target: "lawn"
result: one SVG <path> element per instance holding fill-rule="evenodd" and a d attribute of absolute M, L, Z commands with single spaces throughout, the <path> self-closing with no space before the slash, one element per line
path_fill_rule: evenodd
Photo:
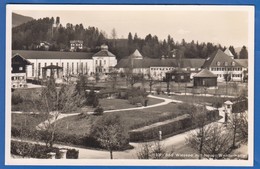
<path fill-rule="evenodd" d="M 128 100 L 120 99 L 100 99 L 99 102 L 101 106 L 102 106 L 104 110 L 111 110 L 120 109 L 133 108 L 137 106 L 135 105 L 130 104 Z M 148 105 L 152 105 L 157 104 L 163 102 L 163 100 L 161 99 L 152 98 L 148 98 Z"/>
<path fill-rule="evenodd" d="M 163 121 L 177 116 L 182 114 L 184 113 L 179 110 L 178 104 L 171 103 L 166 105 L 157 107 L 140 110 L 123 111 L 117 112 L 110 112 L 116 115 L 117 114 L 121 116 L 123 123 L 127 128 L 132 129 L 145 126 L 159 121 Z M 71 134 L 81 135 L 85 135 L 89 134 L 91 127 L 95 122 L 98 118 L 102 118 L 102 116 L 88 115 L 86 114 L 82 114 L 73 116 L 65 118 L 64 118 L 58 121 L 58 131 L 62 133 Z M 103 116 L 104 116 L 109 113 L 105 113 Z"/>
<path fill-rule="evenodd" d="M 11 123 L 12 127 L 20 128 L 23 127 L 30 129 L 34 128 L 39 124 L 47 119 L 45 115 L 37 114 L 28 114 L 30 113 L 16 114 L 12 113 L 11 118 Z"/>
<path fill-rule="evenodd" d="M 188 103 L 197 103 L 201 104 L 206 103 L 206 105 L 211 105 L 217 102 L 223 103 L 228 100 L 230 100 L 230 98 L 226 98 L 213 96 L 200 96 L 188 95 L 184 96 L 186 95 L 173 95 L 169 96 L 165 94 L 160 94 L 162 95 L 156 95 L 156 96 L 164 98 L 175 99 L 173 100 L 178 100 Z"/>

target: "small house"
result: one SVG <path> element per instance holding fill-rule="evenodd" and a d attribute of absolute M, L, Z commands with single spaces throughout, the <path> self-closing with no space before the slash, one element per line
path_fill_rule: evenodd
<path fill-rule="evenodd" d="M 198 73 L 194 75 L 194 87 L 210 87 L 217 86 L 217 75 L 216 75 L 207 69 L 204 69 L 202 70 Z"/>
<path fill-rule="evenodd" d="M 166 76 L 165 81 L 183 82 L 190 82 L 190 72 L 189 72 L 185 70 L 179 69 L 174 69 L 173 71 L 166 73 Z"/>

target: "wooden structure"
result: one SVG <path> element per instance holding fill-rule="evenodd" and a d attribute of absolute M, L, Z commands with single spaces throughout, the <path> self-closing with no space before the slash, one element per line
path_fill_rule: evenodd
<path fill-rule="evenodd" d="M 208 87 L 217 86 L 217 75 L 214 74 L 207 69 L 204 69 L 202 70 L 198 73 L 194 75 L 194 87 Z"/>

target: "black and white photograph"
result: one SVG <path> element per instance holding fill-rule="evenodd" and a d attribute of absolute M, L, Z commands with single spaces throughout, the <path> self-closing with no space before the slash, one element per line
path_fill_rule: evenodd
<path fill-rule="evenodd" d="M 7 5 L 6 50 L 6 141 L 5 158 L 8 165 L 131 165 L 206 166 L 249 166 L 253 165 L 254 79 L 254 6 L 161 5 Z"/>

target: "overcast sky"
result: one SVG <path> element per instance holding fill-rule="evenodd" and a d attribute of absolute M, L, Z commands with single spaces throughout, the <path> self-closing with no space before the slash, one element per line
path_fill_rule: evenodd
<path fill-rule="evenodd" d="M 175 41 L 180 41 L 184 38 L 188 43 L 192 40 L 203 42 L 212 42 L 216 44 L 221 44 L 227 46 L 233 45 L 235 47 L 240 47 L 244 45 L 248 46 L 248 12 L 244 11 L 213 10 L 209 11 L 197 10 L 176 10 L 138 11 L 131 10 L 117 11 L 116 10 L 110 11 L 83 11 L 75 10 L 77 11 L 41 10 L 14 10 L 13 12 L 23 15 L 32 17 L 35 19 L 46 17 L 54 17 L 59 16 L 63 26 L 66 26 L 66 23 L 78 24 L 82 23 L 84 27 L 93 26 L 97 27 L 101 30 L 105 31 L 110 38 L 112 29 L 115 28 L 117 33 L 117 38 L 127 38 L 129 32 L 136 33 L 143 38 L 148 34 L 157 35 L 160 40 L 167 38 L 169 34 L 173 37 Z"/>

